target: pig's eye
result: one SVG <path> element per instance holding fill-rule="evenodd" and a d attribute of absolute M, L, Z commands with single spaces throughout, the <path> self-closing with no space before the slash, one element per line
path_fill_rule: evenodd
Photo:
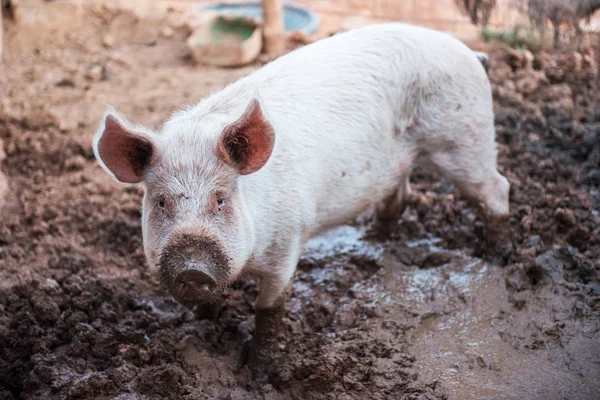
<path fill-rule="evenodd" d="M 217 207 L 221 212 L 221 206 L 222 208 L 225 204 L 225 197 L 222 196 L 224 195 L 218 194 L 217 195 Z"/>

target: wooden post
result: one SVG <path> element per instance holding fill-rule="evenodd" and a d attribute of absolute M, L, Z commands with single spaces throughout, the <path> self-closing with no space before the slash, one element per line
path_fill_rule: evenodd
<path fill-rule="evenodd" d="M 267 53 L 276 54 L 281 54 L 284 50 L 284 30 L 283 9 L 281 0 L 262 0 L 263 18 L 263 26 L 264 48 Z"/>
<path fill-rule="evenodd" d="M 3 2 L 4 1 L 0 0 L 0 61 L 2 57 L 3 47 Z"/>

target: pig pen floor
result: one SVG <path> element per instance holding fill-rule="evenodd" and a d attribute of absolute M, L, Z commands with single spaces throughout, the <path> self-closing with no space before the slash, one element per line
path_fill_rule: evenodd
<path fill-rule="evenodd" d="M 115 9 L 86 15 L 86 29 L 42 42 L 34 31 L 17 31 L 8 23 L 7 46 L 0 82 L 0 162 L 10 184 L 0 216 L 0 399 L 484 399 L 600 399 L 600 212 L 600 117 L 599 98 L 594 94 L 593 60 L 568 53 L 536 56 L 535 69 L 521 68 L 521 57 L 498 48 L 487 48 L 491 56 L 490 78 L 494 85 L 500 168 L 512 183 L 510 230 L 514 250 L 500 266 L 481 259 L 481 222 L 450 185 L 419 166 L 412 177 L 414 198 L 388 241 L 363 241 L 364 223 L 354 222 L 311 240 L 300 260 L 292 297 L 287 304 L 280 355 L 265 385 L 249 382 L 244 371 L 234 375 L 231 369 L 242 342 L 253 330 L 253 303 L 257 289 L 255 281 L 238 282 L 229 292 L 218 322 L 201 321 L 158 288 L 157 279 L 145 269 L 140 228 L 140 189 L 115 185 L 96 164 L 89 141 L 106 105 L 110 103 L 134 121 L 156 127 L 177 107 L 194 101 L 260 66 L 232 70 L 192 66 L 185 54 L 182 32 L 165 34 L 162 21 L 147 21 Z"/>

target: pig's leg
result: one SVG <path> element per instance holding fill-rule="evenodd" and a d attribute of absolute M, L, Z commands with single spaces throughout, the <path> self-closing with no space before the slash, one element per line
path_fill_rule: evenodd
<path fill-rule="evenodd" d="M 370 230 L 367 235 L 369 237 L 379 236 L 387 237 L 392 233 L 396 226 L 398 221 L 409 201 L 411 193 L 409 178 L 409 173 L 407 172 L 402 179 L 402 182 L 397 190 L 396 190 L 376 206 L 374 222 L 374 226 Z"/>
<path fill-rule="evenodd" d="M 265 291 L 261 281 L 259 296 L 255 309 L 255 329 L 253 337 L 247 344 L 247 364 L 252 374 L 252 379 L 259 380 L 266 378 L 268 368 L 271 364 L 274 356 L 278 350 L 279 343 L 278 338 L 282 323 L 282 319 L 285 313 L 285 304 L 291 289 L 291 282 L 287 283 L 283 292 L 276 301 L 268 307 L 260 306 L 261 298 L 260 294 Z M 285 284 L 282 281 L 277 284 Z"/>
<path fill-rule="evenodd" d="M 253 338 L 245 344 L 242 356 L 241 363 L 247 365 L 252 374 L 252 378 L 260 380 L 266 377 L 267 368 L 271 365 L 273 357 L 278 349 L 278 337 L 285 309 L 285 303 L 292 289 L 292 281 L 302 246 L 298 245 L 286 259 L 288 260 L 281 269 L 275 268 L 268 274 L 264 275 L 260 281 L 258 297 L 255 306 L 255 329 Z"/>
<path fill-rule="evenodd" d="M 478 207 L 484 219 L 486 228 L 486 242 L 497 247 L 506 245 L 509 211 L 509 195 L 510 185 L 507 179 L 497 171 L 495 145 L 488 142 L 486 148 L 478 148 L 477 142 L 466 145 L 457 143 L 451 152 L 437 152 L 430 155 L 429 159 L 439 170 L 444 177 L 457 187 L 461 194 Z"/>

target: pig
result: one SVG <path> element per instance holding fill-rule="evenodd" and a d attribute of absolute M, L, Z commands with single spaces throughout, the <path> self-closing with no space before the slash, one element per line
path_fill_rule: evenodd
<path fill-rule="evenodd" d="M 163 286 L 182 304 L 214 304 L 231 282 L 250 273 L 259 279 L 259 292 L 255 305 L 255 330 L 243 356 L 254 378 L 263 376 L 277 348 L 277 335 L 293 276 L 305 241 L 324 230 L 350 221 L 370 209 L 375 210 L 374 227 L 395 224 L 411 192 L 409 179 L 412 163 L 420 156 L 477 206 L 490 226 L 505 220 L 509 213 L 509 181 L 498 172 L 491 89 L 483 64 L 487 59 L 448 34 L 409 24 L 387 23 L 349 31 L 315 42 L 281 57 L 188 108 L 175 112 L 158 132 L 129 122 L 109 106 L 95 136 L 93 146 L 99 164 L 120 183 L 143 185 L 142 235 L 147 264 L 158 273 Z"/>

